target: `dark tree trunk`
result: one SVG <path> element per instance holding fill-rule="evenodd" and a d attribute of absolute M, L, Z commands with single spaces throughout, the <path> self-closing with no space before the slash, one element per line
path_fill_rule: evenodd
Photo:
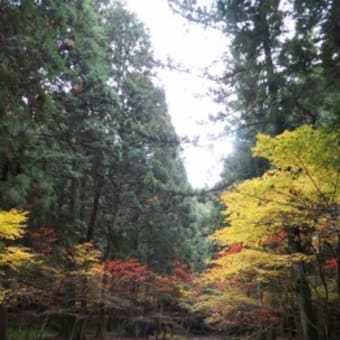
<path fill-rule="evenodd" d="M 338 242 L 336 252 L 336 281 L 337 293 L 338 301 L 340 304 L 340 235 L 339 233 L 337 234 Z"/>
<path fill-rule="evenodd" d="M 5 340 L 9 339 L 7 337 L 8 319 L 8 316 L 7 309 L 4 305 L 0 304 L 0 338 L 1 340 Z"/>
<path fill-rule="evenodd" d="M 312 303 L 311 292 L 306 276 L 305 267 L 305 263 L 302 261 L 293 264 L 293 268 L 296 286 L 297 300 L 298 307 L 299 311 L 300 322 L 302 330 L 303 340 L 318 340 L 318 332 L 313 304 Z M 300 232 L 299 228 L 294 228 L 290 232 L 288 238 L 289 246 L 291 253 L 302 253 L 302 249 L 300 236 Z"/>
<path fill-rule="evenodd" d="M 102 176 L 100 175 L 99 174 L 97 181 L 95 189 L 92 207 L 90 219 L 87 232 L 86 241 L 89 242 L 93 240 L 93 239 L 95 228 L 99 207 L 100 198 L 104 180 Z"/>
<path fill-rule="evenodd" d="M 111 224 L 108 227 L 108 233 L 106 249 L 104 257 L 104 261 L 110 259 L 112 255 L 112 245 L 113 231 L 115 224 L 116 218 L 119 210 L 120 202 L 121 187 L 121 183 L 119 183 L 115 191 L 115 198 L 113 204 L 113 215 Z M 99 317 L 97 326 L 96 335 L 99 338 L 104 338 L 104 330 L 105 326 L 104 322 L 105 318 L 105 293 L 106 287 L 108 283 L 108 275 L 105 269 L 102 280 L 102 287 L 99 308 Z"/>
<path fill-rule="evenodd" d="M 267 86 L 269 98 L 271 104 L 270 113 L 270 120 L 273 127 L 273 131 L 275 135 L 282 133 L 285 129 L 285 121 L 286 121 L 285 117 L 281 111 L 278 104 L 278 90 L 279 90 L 277 82 L 276 77 L 275 67 L 273 62 L 272 53 L 273 39 L 270 31 L 270 27 L 266 15 L 266 1 L 260 1 L 260 11 L 258 23 L 261 29 L 263 38 L 262 43 L 265 59 L 265 66 L 267 73 Z"/>
<path fill-rule="evenodd" d="M 79 220 L 80 216 L 80 191 L 81 189 L 80 184 L 80 180 L 76 178 L 72 180 L 71 191 L 71 204 L 70 202 L 71 215 L 73 219 L 73 221 Z"/>
<path fill-rule="evenodd" d="M 67 313 L 71 313 L 74 311 L 75 303 L 75 298 L 76 294 L 75 289 L 75 285 L 72 279 L 68 278 L 65 282 L 64 289 L 64 305 L 67 312 Z M 72 315 L 67 314 L 62 316 L 62 321 L 61 328 L 59 332 L 60 335 L 66 338 L 69 338 L 72 333 L 74 327 L 75 319 Z"/>

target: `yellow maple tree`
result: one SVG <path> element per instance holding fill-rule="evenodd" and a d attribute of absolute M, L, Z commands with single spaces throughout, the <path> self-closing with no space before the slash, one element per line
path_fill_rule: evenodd
<path fill-rule="evenodd" d="M 18 246 L 10 245 L 7 244 L 8 241 L 12 242 L 17 239 L 22 237 L 25 231 L 28 212 L 21 212 L 14 209 L 10 211 L 0 211 L 0 276 L 6 275 L 7 269 L 14 269 L 24 261 L 31 259 L 33 255 L 27 248 Z M 2 303 L 6 295 L 7 289 L 0 284 L 0 303 Z"/>
<path fill-rule="evenodd" d="M 200 278 L 202 285 L 218 290 L 221 294 L 206 294 L 204 302 L 201 298 L 196 301 L 198 308 L 209 307 L 213 310 L 219 310 L 220 323 L 225 315 L 234 314 L 248 303 L 249 309 L 254 302 L 251 298 L 258 298 L 258 308 L 263 306 L 271 299 L 266 300 L 265 295 L 270 287 L 281 282 L 290 282 L 291 277 L 295 275 L 300 295 L 306 304 L 310 302 L 310 291 L 308 287 L 308 277 L 304 266 L 308 263 L 317 263 L 320 247 L 326 240 L 329 246 L 338 242 L 339 229 L 340 183 L 340 166 L 339 153 L 340 134 L 338 130 L 332 132 L 321 129 L 316 129 L 305 125 L 293 131 L 287 131 L 276 137 L 259 134 L 253 152 L 254 156 L 267 158 L 271 165 L 269 170 L 260 177 L 247 180 L 225 191 L 221 196 L 221 201 L 224 206 L 225 226 L 217 231 L 211 236 L 222 248 L 220 255 L 210 262 L 210 267 Z M 306 335 L 311 320 L 300 320 L 306 324 Z M 231 251 L 236 244 L 241 245 L 236 251 Z M 221 303 L 222 297 L 224 301 L 233 301 L 227 305 Z M 323 277 L 323 285 L 328 286 Z M 317 244 L 312 240 L 319 239 Z M 267 308 L 273 307 L 268 303 Z M 242 290 L 242 285 L 247 288 Z"/>
<path fill-rule="evenodd" d="M 253 150 L 254 155 L 267 158 L 271 163 L 273 167 L 261 177 L 245 181 L 222 194 L 221 199 L 223 204 L 227 207 L 225 211 L 227 226 L 217 231 L 212 237 L 222 245 L 227 245 L 234 242 L 242 242 L 250 247 L 262 247 L 270 237 L 274 237 L 281 232 L 288 232 L 297 226 L 310 234 L 317 232 L 331 234 L 339 219 L 334 213 L 338 208 L 340 202 L 339 175 L 339 134 L 313 129 L 309 126 L 303 126 L 293 131 L 287 131 L 275 138 L 259 134 L 257 143 Z"/>

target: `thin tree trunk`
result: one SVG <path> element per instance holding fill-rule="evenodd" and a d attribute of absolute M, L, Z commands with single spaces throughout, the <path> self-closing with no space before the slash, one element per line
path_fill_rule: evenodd
<path fill-rule="evenodd" d="M 68 277 L 65 281 L 64 288 L 64 304 L 66 312 L 65 314 L 62 318 L 62 323 L 60 331 L 60 335 L 66 337 L 64 338 L 69 338 L 70 334 L 72 333 L 75 321 L 75 317 L 69 314 L 73 313 L 75 308 L 76 290 L 75 284 L 72 277 Z M 67 271 L 71 270 L 70 267 L 73 264 L 67 264 L 66 269 Z"/>
<path fill-rule="evenodd" d="M 86 242 L 89 242 L 93 240 L 93 239 L 98 212 L 99 208 L 99 204 L 101 195 L 102 188 L 104 183 L 104 178 L 100 175 L 99 175 L 95 189 L 94 197 L 92 207 L 90 219 L 87 232 Z"/>
<path fill-rule="evenodd" d="M 270 31 L 270 27 L 266 15 L 266 11 L 265 7 L 268 3 L 265 1 L 261 1 L 259 6 L 260 12 L 258 25 L 260 25 L 263 36 L 262 42 L 265 59 L 265 66 L 267 73 L 267 86 L 269 98 L 271 104 L 270 113 L 270 119 L 273 125 L 273 131 L 275 134 L 279 134 L 284 131 L 285 127 L 285 117 L 279 107 L 278 102 L 278 86 L 276 78 L 276 74 L 272 56 L 272 51 L 271 47 L 273 44 L 273 39 Z"/>
<path fill-rule="evenodd" d="M 113 212 L 112 221 L 108 228 L 108 233 L 106 249 L 104 257 L 104 262 L 111 258 L 112 254 L 112 245 L 113 231 L 115 224 L 117 215 L 119 210 L 120 202 L 121 187 L 121 183 L 119 183 L 117 188 L 115 191 L 115 199 L 113 203 Z M 106 271 L 106 264 L 105 264 L 103 276 L 102 281 L 102 285 L 100 301 L 99 308 L 99 318 L 97 326 L 96 335 L 99 338 L 104 338 L 104 330 L 105 308 L 105 293 L 108 281 L 108 274 Z"/>
<path fill-rule="evenodd" d="M 59 334 L 68 339 L 73 338 L 73 334 L 77 325 L 77 321 L 75 317 L 69 314 L 75 313 L 76 299 L 76 290 L 77 288 L 75 284 L 74 278 L 69 274 L 65 281 L 64 290 L 64 304 L 66 311 L 66 315 L 63 316 L 62 323 L 62 328 Z M 71 197 L 69 206 L 72 222 L 74 222 L 80 219 L 80 200 L 81 184 L 79 179 L 73 179 L 71 185 Z M 70 259 L 65 262 L 65 272 L 71 272 L 75 269 L 74 265 Z M 77 164 L 74 165 L 76 168 Z"/>
<path fill-rule="evenodd" d="M 336 280 L 337 292 L 338 302 L 340 302 L 340 234 L 338 233 L 337 235 L 338 239 L 338 243 L 336 251 Z"/>
<path fill-rule="evenodd" d="M 102 284 L 100 300 L 99 307 L 99 316 L 96 331 L 96 337 L 100 339 L 104 339 L 105 319 L 105 293 L 108 281 L 108 275 L 106 271 L 106 265 L 105 263 L 104 270 L 104 271 L 102 279 Z"/>
<path fill-rule="evenodd" d="M 99 208 L 100 199 L 104 182 L 104 177 L 100 173 L 96 179 L 94 196 L 93 201 L 91 212 L 90 219 L 88 226 L 86 238 L 86 242 L 90 242 L 93 240 L 95 229 Z M 86 339 L 86 335 L 84 334 L 86 319 L 80 319 L 78 323 L 76 319 L 75 320 L 74 327 L 72 336 L 76 339 Z M 85 275 L 81 280 L 80 285 L 81 294 L 80 295 L 80 303 L 82 312 L 86 312 L 87 304 L 85 297 L 86 297 L 86 291 L 88 282 Z"/>
<path fill-rule="evenodd" d="M 71 214 L 73 221 L 79 220 L 80 216 L 80 191 L 81 189 L 80 184 L 80 180 L 77 178 L 76 178 L 72 180 L 71 191 L 71 201 L 70 206 Z"/>
<path fill-rule="evenodd" d="M 306 276 L 305 269 L 305 265 L 303 261 L 301 261 L 293 264 L 293 269 L 295 277 L 297 290 L 297 302 L 299 311 L 300 321 L 301 326 L 304 340 L 318 340 L 318 330 L 316 325 L 316 321 L 314 309 L 312 303 L 311 292 Z M 300 232 L 299 228 L 295 228 L 291 230 L 288 238 L 289 246 L 291 253 L 302 253 L 302 249 L 300 237 Z"/>
<path fill-rule="evenodd" d="M 8 314 L 6 306 L 5 306 L 2 304 L 0 304 L 0 339 L 2 340 L 6 340 L 8 339 L 7 335 L 8 321 Z"/>

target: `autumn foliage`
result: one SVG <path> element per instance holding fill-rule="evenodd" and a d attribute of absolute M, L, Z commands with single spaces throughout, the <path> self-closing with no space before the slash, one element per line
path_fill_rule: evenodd
<path fill-rule="evenodd" d="M 209 262 L 206 270 L 199 274 L 191 272 L 187 264 L 179 260 L 174 261 L 171 273 L 165 274 L 156 273 L 136 258 L 118 258 L 102 260 L 101 253 L 93 242 L 85 242 L 67 247 L 61 253 L 54 252 L 55 244 L 60 241 L 54 228 L 44 227 L 31 231 L 25 236 L 35 255 L 26 247 L 12 245 L 25 235 L 26 214 L 15 210 L 0 213 L 0 257 L 1 299 L 13 308 L 38 306 L 44 314 L 70 313 L 79 319 L 99 314 L 108 317 L 118 314 L 137 320 L 155 315 L 160 308 L 170 314 L 179 309 L 201 315 L 212 328 L 220 331 L 228 329 L 232 334 L 240 330 L 250 333 L 269 327 L 283 327 L 287 324 L 305 324 L 304 314 L 311 320 L 316 304 L 321 308 L 333 308 L 339 302 L 340 296 L 338 210 L 340 202 L 338 161 L 333 149 L 338 135 L 304 126 L 296 130 L 274 137 L 260 135 L 254 150 L 255 155 L 268 158 L 273 167 L 260 177 L 245 181 L 221 194 L 221 200 L 225 207 L 225 225 L 211 236 L 215 241 L 219 250 Z M 16 282 L 6 280 L 6 273 L 14 274 L 17 267 L 24 263 L 26 268 L 20 270 L 25 276 L 24 282 L 17 273 Z M 64 303 L 69 287 L 72 287 L 71 302 L 66 308 Z M 37 274 L 41 276 L 41 285 L 34 278 Z M 302 282 L 305 290 L 295 288 Z M 301 312 L 297 313 L 291 307 L 297 301 L 295 308 Z M 13 283 L 18 289 L 12 289 Z M 303 310 L 308 305 L 310 310 Z M 324 335 L 329 330 L 323 329 Z"/>
<path fill-rule="evenodd" d="M 193 293 L 191 298 L 194 303 L 194 309 L 206 313 L 208 321 L 219 329 L 238 327 L 251 331 L 261 327 L 269 327 L 288 320 L 290 315 L 294 315 L 291 307 L 295 299 L 304 303 L 296 306 L 311 319 L 313 305 L 320 302 L 333 306 L 340 298 L 339 258 L 336 250 L 339 246 L 339 232 L 337 228 L 339 216 L 335 211 L 339 210 L 340 200 L 338 154 L 337 150 L 338 134 L 314 129 L 308 126 L 303 126 L 294 131 L 286 132 L 274 138 L 259 134 L 257 143 L 253 150 L 254 155 L 267 158 L 273 166 L 263 176 L 245 181 L 224 192 L 221 196 L 221 200 L 225 207 L 225 227 L 216 231 L 212 237 L 222 249 L 210 263 L 209 268 L 197 279 L 202 288 L 200 294 Z M 294 285 L 303 282 L 306 286 L 305 291 L 292 299 L 291 292 L 296 290 Z M 304 318 L 295 320 L 296 324 L 305 322 Z M 309 332 L 307 320 L 304 332 Z M 308 303 L 310 307 L 308 311 L 303 309 Z M 315 295 L 310 292 L 313 288 Z"/>

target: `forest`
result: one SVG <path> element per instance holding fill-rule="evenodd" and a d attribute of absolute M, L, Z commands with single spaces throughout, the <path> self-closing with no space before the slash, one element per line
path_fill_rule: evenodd
<path fill-rule="evenodd" d="M 175 339 L 340 340 L 340 2 L 336 0 L 215 0 L 209 3 L 198 0 L 165 0 L 175 14 L 194 24 L 218 30 L 231 41 L 223 61 L 225 70 L 218 75 L 203 75 L 216 83 L 217 89 L 210 95 L 225 108 L 217 118 L 225 125 L 225 134 L 234 137 L 233 151 L 225 160 L 221 181 L 211 188 L 195 190 L 188 181 L 181 153 L 183 140 L 177 135 L 167 108 L 165 91 L 153 79 L 161 66 L 154 56 L 149 34 L 143 23 L 119 0 L 0 0 L 0 340 Z M 145 10 L 152 11 L 145 0 Z"/>

